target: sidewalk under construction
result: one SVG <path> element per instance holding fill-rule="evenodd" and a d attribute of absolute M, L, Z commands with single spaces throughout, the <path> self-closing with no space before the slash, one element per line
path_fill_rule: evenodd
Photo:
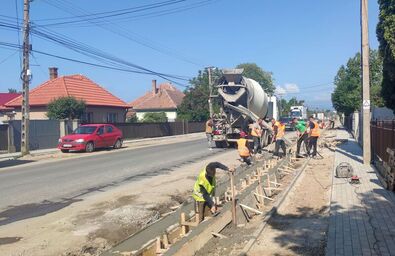
<path fill-rule="evenodd" d="M 221 181 L 217 189 L 218 200 L 222 202 L 222 208 L 218 215 L 198 224 L 194 214 L 192 201 L 185 202 L 182 206 L 146 228 L 137 233 L 102 255 L 155 255 L 159 254 L 168 255 L 207 255 L 216 252 L 209 250 L 210 245 L 204 246 L 209 242 L 218 240 L 225 241 L 229 239 L 225 233 L 231 232 L 244 233 L 238 238 L 243 240 L 240 247 L 234 251 L 247 253 L 252 247 L 268 221 L 282 204 L 302 173 L 308 165 L 310 159 L 297 159 L 289 155 L 283 159 L 272 159 L 270 153 L 264 152 L 262 159 L 258 159 L 253 166 L 236 168 L 235 199 L 236 203 L 234 209 L 232 205 L 232 190 L 229 184 L 229 177 Z M 235 212 L 237 218 L 232 218 L 232 207 Z"/>
<path fill-rule="evenodd" d="M 390 255 L 395 243 L 391 235 L 395 230 L 393 225 L 395 201 L 395 196 L 382 188 L 373 170 L 361 172 L 362 170 L 358 164 L 358 145 L 354 143 L 345 130 L 340 129 L 325 132 L 320 139 L 320 152 L 325 159 L 296 159 L 290 156 L 284 159 L 274 160 L 267 153 L 251 167 L 241 167 L 237 169 L 235 180 L 236 217 L 232 222 L 232 196 L 229 178 L 223 180 L 216 191 L 222 204 L 221 212 L 216 216 L 197 224 L 192 201 L 185 202 L 181 207 L 109 250 L 102 255 L 253 255 L 272 255 L 277 252 L 281 255 L 352 255 Z M 361 188 L 371 189 L 369 208 L 373 204 L 379 208 L 373 209 L 360 206 L 366 201 L 358 201 L 357 193 L 353 198 L 351 191 L 357 186 L 349 183 L 349 179 L 338 179 L 334 177 L 336 166 L 341 160 L 351 163 L 357 175 L 361 177 Z M 318 205 L 316 197 L 321 197 Z"/>

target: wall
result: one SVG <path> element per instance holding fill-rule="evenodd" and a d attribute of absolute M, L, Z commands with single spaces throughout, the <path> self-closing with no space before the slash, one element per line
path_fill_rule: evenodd
<path fill-rule="evenodd" d="M 57 146 L 60 135 L 60 124 L 58 120 L 30 120 L 30 132 L 29 141 L 30 149 L 33 150 L 53 148 Z M 9 125 L 13 127 L 14 143 L 16 151 L 20 151 L 21 145 L 21 120 L 14 120 L 13 121 L 9 121 Z"/>
<path fill-rule="evenodd" d="M 177 135 L 199 132 L 203 132 L 205 128 L 205 122 L 197 122 L 180 121 L 176 122 L 156 123 L 123 123 L 113 124 L 117 127 L 123 132 L 124 139 L 148 138 L 153 137 L 157 137 Z"/>
<path fill-rule="evenodd" d="M 203 132 L 205 128 L 205 122 L 199 122 L 177 121 L 178 122 L 154 123 L 115 123 L 114 125 L 120 129 L 123 133 L 124 139 L 131 139 L 157 137 L 177 135 L 190 133 Z M 30 120 L 30 149 L 33 150 L 53 148 L 57 148 L 58 140 L 63 134 L 69 134 L 74 128 L 78 126 L 77 120 L 72 121 L 62 120 Z M 3 153 L 20 151 L 21 143 L 21 120 L 11 120 L 8 124 L 0 125 L 0 152 Z M 7 130 L 8 125 L 12 129 L 11 144 L 12 147 L 8 147 L 9 135 L 9 129 L 7 133 Z"/>
<path fill-rule="evenodd" d="M 86 112 L 92 112 L 93 114 L 93 123 L 106 123 L 107 121 L 107 114 L 110 113 L 115 113 L 117 114 L 117 118 L 116 122 L 119 123 L 125 122 L 126 114 L 126 108 L 105 107 L 97 107 L 89 106 L 86 108 Z"/>

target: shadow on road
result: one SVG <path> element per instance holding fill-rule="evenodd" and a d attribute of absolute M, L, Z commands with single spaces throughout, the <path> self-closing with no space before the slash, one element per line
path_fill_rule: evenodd
<path fill-rule="evenodd" d="M 61 209 L 75 202 L 82 201 L 82 199 L 65 199 L 65 200 L 58 202 L 44 201 L 40 203 L 25 204 L 18 206 L 11 206 L 6 210 L 0 213 L 0 226 L 9 224 L 10 223 L 21 220 L 31 218 L 42 216 L 47 214 Z"/>
<path fill-rule="evenodd" d="M 32 160 L 21 160 L 15 159 L 13 160 L 8 160 L 0 161 L 0 168 L 4 168 L 8 167 L 17 166 L 33 162 L 36 162 Z"/>

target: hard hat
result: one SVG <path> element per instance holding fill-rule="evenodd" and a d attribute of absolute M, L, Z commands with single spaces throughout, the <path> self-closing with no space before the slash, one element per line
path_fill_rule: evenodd
<path fill-rule="evenodd" d="M 240 137 L 243 138 L 247 136 L 247 134 L 243 131 L 240 132 Z"/>

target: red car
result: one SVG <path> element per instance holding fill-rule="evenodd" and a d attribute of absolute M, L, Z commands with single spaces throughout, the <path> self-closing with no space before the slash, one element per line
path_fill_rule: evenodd
<path fill-rule="evenodd" d="M 62 137 L 59 140 L 58 148 L 64 153 L 71 151 L 80 151 L 93 152 L 96 148 L 100 148 L 113 147 L 114 149 L 118 149 L 122 147 L 122 131 L 110 124 L 88 124 L 79 126 L 73 133 Z"/>

